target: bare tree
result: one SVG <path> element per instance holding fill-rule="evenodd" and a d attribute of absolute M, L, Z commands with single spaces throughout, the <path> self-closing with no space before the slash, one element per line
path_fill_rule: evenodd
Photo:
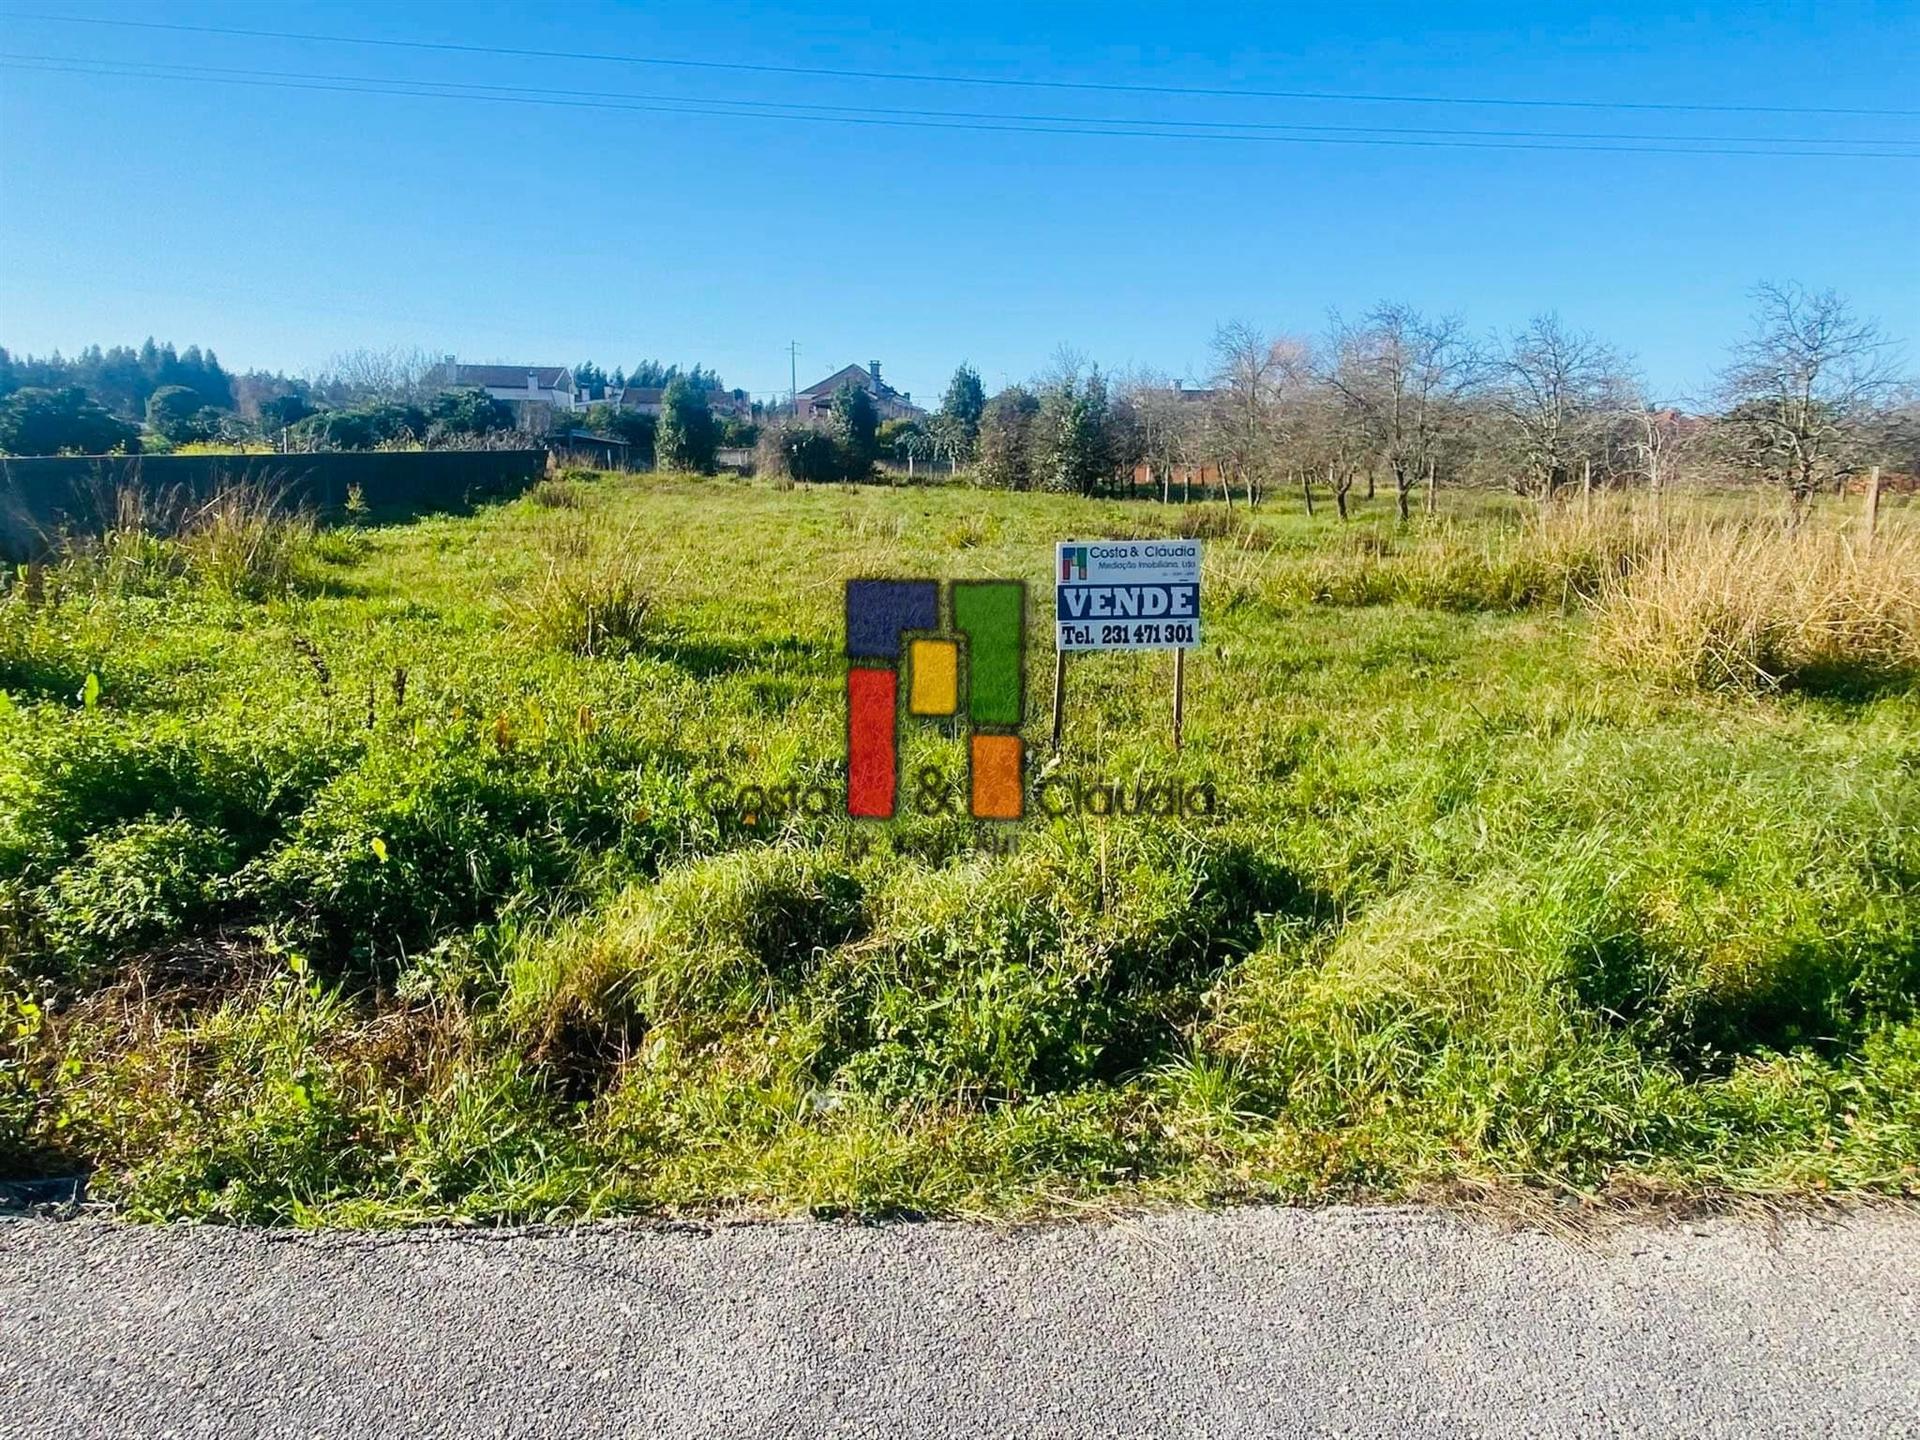
<path fill-rule="evenodd" d="M 1631 468 L 1646 485 L 1657 506 L 1683 466 L 1698 447 L 1702 422 L 1688 415 L 1676 404 L 1649 398 L 1644 388 L 1637 385 L 1621 418 L 1621 442 Z"/>
<path fill-rule="evenodd" d="M 1171 479 L 1175 470 L 1189 463 L 1196 445 L 1200 417 L 1194 403 L 1186 399 L 1176 383 L 1157 373 L 1141 371 L 1129 378 L 1118 394 L 1131 408 L 1137 426 L 1140 457 L 1148 468 L 1150 485 L 1157 485 L 1163 504 L 1171 500 Z"/>
<path fill-rule="evenodd" d="M 1589 334 L 1566 328 L 1555 314 L 1542 315 L 1511 336 L 1493 366 L 1496 380 L 1487 398 L 1513 468 L 1511 479 L 1518 492 L 1540 501 L 1550 500 L 1576 473 L 1591 474 L 1584 466 L 1609 419 L 1623 410 L 1628 388 L 1619 359 L 1611 349 Z"/>
<path fill-rule="evenodd" d="M 1249 508 L 1255 504 L 1278 451 L 1279 395 L 1296 361 L 1297 346 L 1265 334 L 1242 321 L 1220 327 L 1213 340 L 1215 397 L 1209 413 L 1209 451 L 1221 474 L 1223 491 L 1230 506 L 1234 480 L 1241 482 Z"/>
<path fill-rule="evenodd" d="M 382 350 L 363 348 L 335 355 L 324 370 L 308 378 L 314 391 L 335 404 L 421 401 L 430 391 L 433 374 L 440 362 L 424 349 L 397 346 Z"/>
<path fill-rule="evenodd" d="M 1342 522 L 1350 518 L 1351 490 L 1373 456 L 1373 439 L 1357 412 L 1333 388 L 1322 385 L 1305 392 L 1290 405 L 1292 423 L 1289 435 L 1288 453 L 1301 472 L 1304 494 L 1311 514 L 1311 476 L 1323 476 Z"/>
<path fill-rule="evenodd" d="M 1458 407 L 1477 377 L 1479 364 L 1462 322 L 1456 317 L 1427 318 L 1403 303 L 1381 303 L 1354 326 L 1335 319 L 1323 381 L 1352 412 L 1355 423 L 1371 438 L 1375 454 L 1394 479 L 1400 520 L 1410 519 L 1410 496 L 1417 481 L 1428 480 L 1431 499 L 1446 432 L 1457 423 Z"/>
<path fill-rule="evenodd" d="M 1720 431 L 1733 461 L 1785 489 L 1790 499 L 1790 518 L 1796 523 L 1818 490 L 1828 484 L 1840 486 L 1863 465 L 1868 441 L 1896 389 L 1898 354 L 1873 321 L 1856 317 L 1847 302 L 1831 290 L 1812 294 L 1796 284 L 1763 283 L 1754 291 L 1757 306 L 1752 334 L 1734 350 L 1731 364 L 1719 377 Z"/>

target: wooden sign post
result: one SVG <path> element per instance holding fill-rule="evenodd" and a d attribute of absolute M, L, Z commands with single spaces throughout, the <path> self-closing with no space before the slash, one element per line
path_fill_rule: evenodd
<path fill-rule="evenodd" d="M 1057 649 L 1052 691 L 1052 713 L 1051 748 L 1057 753 L 1062 741 L 1064 710 L 1064 690 L 1066 670 L 1066 651 Z"/>
<path fill-rule="evenodd" d="M 1174 653 L 1173 712 L 1173 744 L 1176 752 L 1181 751 L 1183 738 L 1184 698 L 1184 649 L 1177 649 Z"/>

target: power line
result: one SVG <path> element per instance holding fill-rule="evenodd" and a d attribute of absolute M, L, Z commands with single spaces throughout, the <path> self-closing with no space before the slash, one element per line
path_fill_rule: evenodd
<path fill-rule="evenodd" d="M 228 76 L 337 83 L 358 86 L 402 85 L 421 92 L 446 91 L 458 98 L 491 98 L 481 91 L 518 96 L 645 102 L 666 106 L 709 105 L 755 111 L 796 111 L 911 118 L 1017 122 L 1048 125 L 1109 124 L 1181 132 L 1249 131 L 1253 132 L 1592 141 L 1620 141 L 1653 143 L 1816 146 L 1859 145 L 1898 147 L 1920 146 L 1920 138 L 1852 137 L 1845 138 L 1486 129 L 1447 127 L 1370 126 L 1289 122 L 1163 120 L 1145 117 L 1010 113 L 749 100 L 405 78 L 196 65 L 170 62 L 101 60 L 94 57 L 0 52 L 0 60 L 79 66 L 116 66 L 137 74 L 165 71 L 212 77 Z M 185 78 L 153 74 L 147 78 Z"/>
<path fill-rule="evenodd" d="M 1752 148 L 1780 143 L 1758 139 L 1745 149 L 1720 146 L 1609 143 L 1587 144 L 1499 140 L 1386 138 L 1209 131 L 1192 133 L 1142 128 L 1152 121 L 1059 125 L 876 117 L 861 115 L 785 113 L 716 108 L 725 102 L 622 103 L 610 100 L 580 100 L 501 93 L 477 94 L 420 88 L 421 82 L 406 81 L 366 84 L 172 73 L 185 67 L 141 67 L 134 62 L 43 63 L 0 58 L 0 69 L 253 87 L 605 111 L 659 113 L 856 126 L 975 132 L 1242 143 L 1439 149 L 1832 159 L 1920 159 L 1920 153 L 1885 150 L 1824 150 Z M 1838 144 L 1910 142 L 1834 141 Z"/>
<path fill-rule="evenodd" d="M 614 53 L 555 50 L 187 24 L 100 17 L 55 16 L 13 11 L 10 18 L 45 22 L 268 39 L 544 59 L 603 62 L 658 67 L 881 81 L 1184 96 L 1372 103 L 1790 115 L 1867 116 L 1886 118 L 1920 118 L 1920 110 L 1866 108 L 1713 104 L 1704 102 L 1643 102 L 1233 88 L 993 77 L 686 59 Z"/>

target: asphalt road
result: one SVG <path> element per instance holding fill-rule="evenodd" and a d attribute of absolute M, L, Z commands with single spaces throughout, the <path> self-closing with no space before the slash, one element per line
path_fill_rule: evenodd
<path fill-rule="evenodd" d="M 1920 1212 L 1882 1212 L 1768 1228 L 1740 1221 L 1633 1227 L 1581 1245 L 1538 1233 L 1504 1233 L 1415 1210 L 1244 1211 L 1006 1232 L 947 1225 L 745 1225 L 704 1229 L 596 1228 L 550 1234 L 416 1233 L 398 1237 L 288 1234 L 18 1219 L 0 1222 L 0 1430 L 11 1436 L 674 1436 L 1803 1435 L 1920 1436 Z"/>

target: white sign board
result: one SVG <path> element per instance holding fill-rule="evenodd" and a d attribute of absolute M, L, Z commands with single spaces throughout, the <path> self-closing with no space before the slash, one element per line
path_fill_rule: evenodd
<path fill-rule="evenodd" d="M 1188 649 L 1199 643 L 1201 544 L 1195 539 L 1059 542 L 1056 548 L 1056 646 L 1059 651 L 1101 650 Z"/>

